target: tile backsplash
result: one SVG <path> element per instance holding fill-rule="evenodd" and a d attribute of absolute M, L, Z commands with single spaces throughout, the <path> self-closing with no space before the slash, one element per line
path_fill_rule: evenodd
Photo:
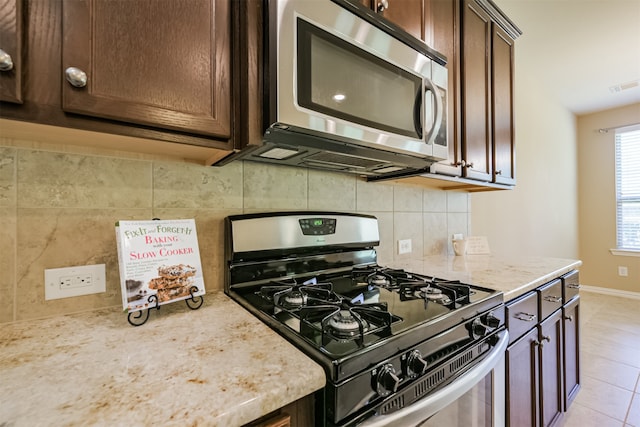
<path fill-rule="evenodd" d="M 448 236 L 454 233 L 469 233 L 469 195 L 463 192 L 449 192 L 398 183 L 369 183 L 350 175 L 245 162 L 232 163 L 223 167 L 208 167 L 182 162 L 140 158 L 136 156 L 53 151 L 40 147 L 37 142 L 21 142 L 0 138 L 0 246 L 3 252 L 0 261 L 0 323 L 65 314 L 81 311 L 121 305 L 114 225 L 117 220 L 160 218 L 195 218 L 196 222 L 206 286 L 208 290 L 224 289 L 223 218 L 231 214 L 279 210 L 326 210 L 369 213 L 379 217 L 381 239 L 378 254 L 380 264 L 402 258 L 418 258 L 424 255 L 445 254 L 449 251 Z M 105 293 L 48 301 L 44 300 L 44 269 L 80 265 L 105 263 L 107 280 Z M 412 239 L 413 253 L 397 256 L 397 239 Z"/>

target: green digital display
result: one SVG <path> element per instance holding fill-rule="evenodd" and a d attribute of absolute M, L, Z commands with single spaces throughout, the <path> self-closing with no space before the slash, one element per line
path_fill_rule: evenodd
<path fill-rule="evenodd" d="M 336 229 L 336 218 L 304 218 L 299 220 L 300 228 L 301 228 L 303 235 L 313 235 L 317 236 L 334 234 Z"/>

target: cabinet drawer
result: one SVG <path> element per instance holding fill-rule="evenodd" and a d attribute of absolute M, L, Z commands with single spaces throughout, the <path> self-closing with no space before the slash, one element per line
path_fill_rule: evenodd
<path fill-rule="evenodd" d="M 544 321 L 548 316 L 561 307 L 563 303 L 562 294 L 562 282 L 560 279 L 556 279 L 542 286 L 537 290 L 539 297 L 539 318 L 540 322 Z"/>
<path fill-rule="evenodd" d="M 565 304 L 578 295 L 580 286 L 579 281 L 579 271 L 573 271 L 561 277 L 562 282 L 563 298 L 563 302 Z"/>
<path fill-rule="evenodd" d="M 532 328 L 538 323 L 538 301 L 536 292 L 531 292 L 513 302 L 506 305 L 506 323 L 509 333 L 510 343 L 514 342 Z"/>

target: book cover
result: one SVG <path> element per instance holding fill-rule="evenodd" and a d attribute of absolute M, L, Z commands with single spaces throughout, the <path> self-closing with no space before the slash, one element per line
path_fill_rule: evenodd
<path fill-rule="evenodd" d="M 195 223 L 194 219 L 180 219 L 176 220 L 122 221 L 116 222 L 116 234 L 123 306 L 124 310 L 130 312 L 142 310 L 156 305 L 155 297 L 160 305 L 191 298 L 191 294 L 198 296 L 204 295 L 205 289 Z"/>

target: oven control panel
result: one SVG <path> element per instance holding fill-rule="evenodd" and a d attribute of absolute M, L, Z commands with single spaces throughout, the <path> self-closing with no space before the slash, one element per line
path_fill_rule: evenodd
<path fill-rule="evenodd" d="M 299 219 L 299 223 L 302 231 L 304 235 L 323 235 L 334 234 L 336 229 L 336 218 L 316 217 L 318 218 L 303 218 Z"/>

